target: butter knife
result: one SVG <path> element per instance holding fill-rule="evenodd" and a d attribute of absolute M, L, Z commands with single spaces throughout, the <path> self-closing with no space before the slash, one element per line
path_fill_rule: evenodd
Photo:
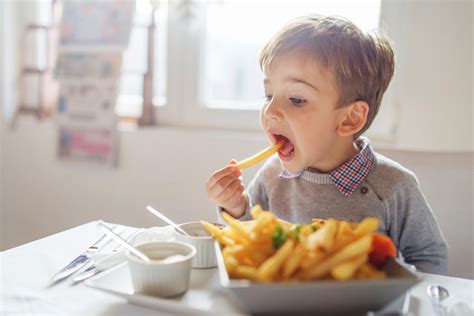
<path fill-rule="evenodd" d="M 87 268 L 83 271 L 76 275 L 73 279 L 73 280 L 75 284 L 83 281 L 103 271 L 99 269 L 93 264 Z M 139 229 L 138 229 L 131 234 L 125 241 L 130 242 L 133 238 L 144 230 L 143 228 Z M 112 252 L 117 252 L 121 250 L 122 250 L 122 245 L 118 245 L 116 248 L 112 249 Z M 117 262 L 117 264 L 119 263 L 121 262 Z"/>
<path fill-rule="evenodd" d="M 90 246 L 82 253 L 52 277 L 51 286 L 67 278 L 79 270 L 90 261 L 97 252 L 111 242 L 111 240 L 105 233 L 102 237 Z M 120 225 L 114 225 L 113 230 L 116 234 L 120 234 L 123 231 L 124 227 Z"/>

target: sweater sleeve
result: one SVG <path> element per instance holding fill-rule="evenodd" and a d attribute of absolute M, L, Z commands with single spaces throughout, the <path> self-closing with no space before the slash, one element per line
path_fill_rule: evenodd
<path fill-rule="evenodd" d="M 240 220 L 251 220 L 250 211 L 251 208 L 256 205 L 260 205 L 264 210 L 268 210 L 268 198 L 266 190 L 263 179 L 264 172 L 265 168 L 261 168 L 254 177 L 249 184 L 246 191 L 248 196 L 248 202 L 246 211 Z"/>
<path fill-rule="evenodd" d="M 413 174 L 406 174 L 396 187 L 398 188 L 386 201 L 386 205 L 390 221 L 389 233 L 407 263 L 415 265 L 418 270 L 423 272 L 439 274 L 447 274 L 448 264 L 448 254 L 447 245 L 432 211 L 420 189 L 418 181 Z"/>

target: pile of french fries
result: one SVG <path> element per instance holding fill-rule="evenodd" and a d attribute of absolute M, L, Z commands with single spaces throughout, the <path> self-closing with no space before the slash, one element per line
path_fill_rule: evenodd
<path fill-rule="evenodd" d="M 292 224 L 278 218 L 270 212 L 262 210 L 258 205 L 251 210 L 252 221 L 241 222 L 223 211 L 222 216 L 229 226 L 222 229 L 205 221 L 201 222 L 220 244 L 225 265 L 229 276 L 234 279 L 247 279 L 258 282 L 302 281 L 328 279 L 340 280 L 359 279 L 376 279 L 385 278 L 385 273 L 378 270 L 368 262 L 368 256 L 371 250 L 373 233 L 375 234 L 379 223 L 377 218 L 366 218 L 360 224 L 332 219 L 325 220 L 313 219 L 312 223 L 303 225 Z"/>

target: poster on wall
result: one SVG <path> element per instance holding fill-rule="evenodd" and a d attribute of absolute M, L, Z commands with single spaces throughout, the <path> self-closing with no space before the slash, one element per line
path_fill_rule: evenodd
<path fill-rule="evenodd" d="M 78 79 L 61 80 L 57 108 L 57 119 L 63 126 L 69 122 L 74 123 L 80 123 L 96 125 L 100 124 L 105 125 L 112 123 L 116 120 L 115 110 L 115 106 L 117 99 L 117 90 L 118 86 L 116 80 Z"/>
<path fill-rule="evenodd" d="M 65 0 L 63 4 L 63 13 L 60 28 L 60 35 L 55 73 L 59 83 L 59 96 L 57 105 L 58 145 L 57 153 L 60 160 L 115 167 L 118 161 L 118 140 L 117 125 L 118 119 L 115 113 L 121 72 L 123 51 L 128 45 L 134 12 L 135 0 L 85 1 Z"/>
<path fill-rule="evenodd" d="M 76 46 L 115 47 L 124 48 L 128 45 L 129 35 L 132 23 L 135 1 L 127 0 L 87 1 L 77 1 L 65 0 L 63 7 L 63 15 L 62 22 L 60 26 L 60 47 Z"/>
<path fill-rule="evenodd" d="M 55 72 L 56 78 L 85 78 L 83 77 L 92 78 L 116 78 L 120 75 L 121 69 L 122 55 L 121 51 L 116 51 L 88 52 L 79 51 L 77 52 L 59 52 Z"/>
<path fill-rule="evenodd" d="M 118 139 L 116 130 L 99 126 L 95 128 L 87 127 L 76 127 L 68 126 L 68 127 L 59 127 L 58 148 L 58 156 L 60 160 L 74 161 L 79 162 L 87 162 L 93 164 L 105 166 L 116 166 L 117 160 Z"/>

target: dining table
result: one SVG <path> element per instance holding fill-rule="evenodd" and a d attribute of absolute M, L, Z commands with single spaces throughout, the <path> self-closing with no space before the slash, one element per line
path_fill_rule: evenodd
<path fill-rule="evenodd" d="M 0 257 L 1 284 L 0 289 L 0 315 L 157 315 L 180 314 L 178 310 L 161 309 L 159 304 L 138 304 L 132 300 L 99 290 L 90 286 L 85 282 L 73 282 L 70 278 L 52 285 L 51 278 L 104 234 L 97 224 L 99 220 L 95 220 L 66 230 L 1 252 Z M 402 315 L 425 316 L 436 315 L 426 289 L 431 285 L 439 285 L 449 290 L 449 296 L 443 303 L 447 310 L 455 313 L 457 305 L 472 307 L 474 300 L 474 281 L 469 279 L 415 272 L 420 281 L 409 290 L 407 298 L 408 309 Z M 200 289 L 188 304 L 198 306 L 208 305 L 210 313 L 223 314 L 247 314 L 228 291 L 220 285 L 217 267 L 208 269 L 192 269 L 191 278 L 198 280 Z M 132 232 L 138 228 L 124 225 L 126 231 Z M 92 278 L 100 278 L 100 273 Z"/>

